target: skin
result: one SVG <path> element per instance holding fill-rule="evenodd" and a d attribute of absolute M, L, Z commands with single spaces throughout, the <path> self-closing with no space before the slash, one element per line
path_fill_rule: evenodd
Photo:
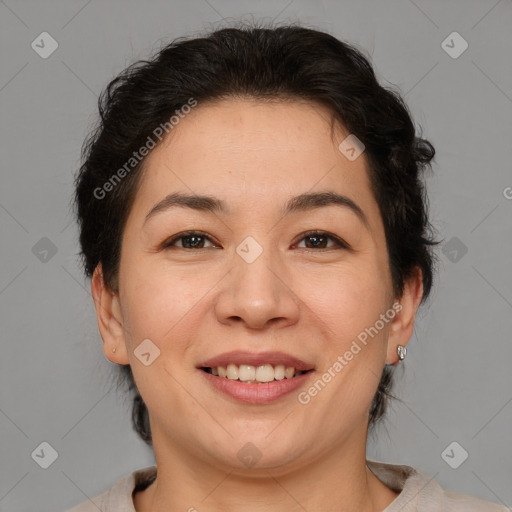
<path fill-rule="evenodd" d="M 348 132 L 338 125 L 332 135 L 328 110 L 308 102 L 265 103 L 247 99 L 233 99 L 197 106 L 145 160 L 144 175 L 124 231 L 119 274 L 119 293 L 111 292 L 103 281 L 101 265 L 97 266 L 91 283 L 105 355 L 112 362 L 131 365 L 135 380 L 149 411 L 158 475 L 155 483 L 133 497 L 137 512 L 170 510 L 229 511 L 381 511 L 398 496 L 375 477 L 366 466 L 368 413 L 384 364 L 397 364 L 397 344 L 407 345 L 413 331 L 415 315 L 423 293 L 420 271 L 406 283 L 403 297 L 394 297 L 382 220 L 369 183 L 365 154 L 350 162 L 337 148 Z M 303 388 L 269 405 L 244 405 L 214 391 L 195 367 L 208 358 L 231 350 L 266 351 L 279 349 L 315 365 L 316 373 Z M 359 333 L 371 325 L 399 299 L 402 309 L 306 406 L 297 401 L 298 392 L 305 390 L 345 352 Z M 293 195 L 331 190 L 349 197 L 362 209 L 368 221 L 368 229 L 350 209 L 330 206 L 282 216 L 280 209 Z M 147 212 L 170 192 L 212 195 L 227 202 L 230 214 L 216 214 L 175 207 L 144 222 Z M 236 253 L 237 246 L 250 235 L 263 247 L 263 253 L 250 265 Z M 179 239 L 165 250 L 161 245 L 184 230 L 201 230 L 210 238 L 200 238 L 203 249 L 184 248 L 191 239 Z M 332 233 L 350 245 L 350 249 L 338 247 L 332 239 L 318 249 L 303 233 L 316 229 Z M 160 356 L 145 367 L 133 352 L 147 337 L 160 349 Z M 255 467 L 247 468 L 236 455 L 247 442 L 253 443 L 262 455 Z"/>

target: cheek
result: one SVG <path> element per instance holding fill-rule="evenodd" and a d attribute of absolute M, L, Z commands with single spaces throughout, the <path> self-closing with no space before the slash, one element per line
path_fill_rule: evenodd
<path fill-rule="evenodd" d="M 341 347 L 355 339 L 362 330 L 373 325 L 381 313 L 386 312 L 388 291 L 386 284 L 373 268 L 367 267 L 356 268 L 352 267 L 333 272 L 323 286 L 315 287 L 310 286 L 304 301 L 314 310 L 322 324 L 326 340 L 332 340 L 334 335 Z"/>
<path fill-rule="evenodd" d="M 126 318 L 129 329 L 125 329 L 129 344 L 133 350 L 143 339 L 148 338 L 154 341 L 161 349 L 177 351 L 181 350 L 180 340 L 185 338 L 179 334 L 186 323 L 189 330 L 189 336 L 194 335 L 190 330 L 190 323 L 187 319 L 208 289 L 203 279 L 202 284 L 196 277 L 186 276 L 175 269 L 170 274 L 169 270 L 161 269 L 153 265 L 145 269 L 139 266 L 137 270 L 131 270 L 130 277 L 126 282 L 125 289 Z"/>
<path fill-rule="evenodd" d="M 311 402 L 323 426 L 334 431 L 342 425 L 353 424 L 366 417 L 367 412 L 377 388 L 385 360 L 389 322 L 383 322 L 380 315 L 385 314 L 388 308 L 386 283 L 377 279 L 376 273 L 369 270 L 365 272 L 347 272 L 337 279 L 331 280 L 327 290 L 312 297 L 314 304 L 309 305 L 317 314 L 322 332 L 322 344 L 318 348 L 321 358 L 321 368 L 318 375 L 319 382 L 305 391 L 313 397 Z"/>
<path fill-rule="evenodd" d="M 189 365 L 188 351 L 193 347 L 193 341 L 201 337 L 200 329 L 201 323 L 194 316 L 201 306 L 199 302 L 208 289 L 204 283 L 201 289 L 194 287 L 190 277 L 186 278 L 167 275 L 154 266 L 151 271 L 146 271 L 141 267 L 130 274 L 130 280 L 125 283 L 125 333 L 131 366 L 136 384 L 148 407 L 158 417 L 164 417 L 169 408 L 180 412 L 182 405 L 187 403 L 186 394 L 178 383 L 183 381 L 185 374 L 195 371 L 195 367 Z M 151 344 L 147 344 L 151 362 L 147 365 L 138 357 L 143 351 L 137 347 L 146 339 L 151 340 Z M 194 407 L 182 410 L 182 414 L 193 414 Z"/>

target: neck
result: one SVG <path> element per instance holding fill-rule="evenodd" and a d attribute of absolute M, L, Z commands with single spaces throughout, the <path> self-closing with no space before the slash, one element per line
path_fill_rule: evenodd
<path fill-rule="evenodd" d="M 324 512 L 328 511 L 345 512 L 356 510 L 360 512 L 381 512 L 396 498 L 397 493 L 385 486 L 366 466 L 366 436 L 355 445 L 355 439 L 349 439 L 315 460 L 291 469 L 282 467 L 243 471 L 227 467 L 221 469 L 205 461 L 193 458 L 179 446 L 162 444 L 163 438 L 155 431 L 153 435 L 158 472 L 154 483 L 134 496 L 134 504 L 137 512 L 159 512 L 175 510 L 210 512 L 225 511 L 264 512 L 286 510 L 292 512 Z"/>

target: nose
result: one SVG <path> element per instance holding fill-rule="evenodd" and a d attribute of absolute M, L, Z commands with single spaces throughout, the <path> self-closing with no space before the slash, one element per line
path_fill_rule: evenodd
<path fill-rule="evenodd" d="M 215 311 L 219 322 L 226 324 L 233 323 L 244 323 L 248 329 L 264 329 L 273 324 L 278 324 L 282 326 L 291 325 L 298 321 L 300 309 L 299 305 L 300 301 L 292 289 L 293 284 L 289 271 L 287 272 L 279 258 L 266 248 L 254 261 L 248 262 L 237 253 L 234 254 L 232 271 L 221 281 L 222 286 L 215 303 Z"/>

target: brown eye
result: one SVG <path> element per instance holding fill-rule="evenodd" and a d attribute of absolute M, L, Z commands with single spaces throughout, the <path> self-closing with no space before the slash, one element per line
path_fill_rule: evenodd
<path fill-rule="evenodd" d="M 329 233 L 321 231 L 313 231 L 305 234 L 299 243 L 306 241 L 305 249 L 318 249 L 347 248 L 348 250 L 349 246 L 344 241 L 333 235 Z M 335 244 L 328 246 L 330 240 L 331 240 Z"/>
<path fill-rule="evenodd" d="M 203 249 L 209 247 L 205 247 L 205 241 L 209 241 L 212 247 L 216 247 L 211 241 L 209 237 L 203 233 L 198 231 L 187 231 L 179 234 L 168 241 L 164 243 L 163 248 L 176 247 L 180 249 Z"/>

